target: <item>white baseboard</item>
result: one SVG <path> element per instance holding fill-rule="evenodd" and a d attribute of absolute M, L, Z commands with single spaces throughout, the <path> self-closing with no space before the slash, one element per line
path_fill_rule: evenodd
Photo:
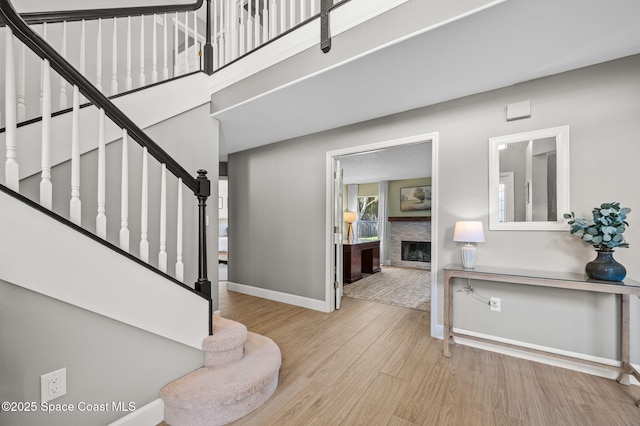
<path fill-rule="evenodd" d="M 231 282 L 227 282 L 227 289 L 233 291 L 240 293 L 280 302 L 292 305 L 324 312 L 326 312 L 326 304 L 324 300 L 318 300 L 300 296 L 275 291 Z"/>
<path fill-rule="evenodd" d="M 157 399 L 146 405 L 137 409 L 129 414 L 109 424 L 109 426 L 143 426 L 156 425 L 160 423 L 164 420 L 164 404 L 161 399 Z"/>
<path fill-rule="evenodd" d="M 457 335 L 455 338 L 457 344 L 468 346 L 529 360 L 540 363 L 555 366 L 611 379 L 616 379 L 619 373 L 604 367 L 600 368 L 596 366 L 587 365 L 576 361 L 565 360 L 543 355 L 506 347 L 496 344 L 469 339 Z M 454 332 L 470 336 L 523 347 L 584 360 L 612 366 L 620 366 L 620 362 L 616 360 L 543 346 L 515 340 L 498 337 L 461 329 L 454 328 Z M 630 375 L 631 384 L 640 385 L 640 382 Z M 635 369 L 640 367 L 634 364 Z"/>

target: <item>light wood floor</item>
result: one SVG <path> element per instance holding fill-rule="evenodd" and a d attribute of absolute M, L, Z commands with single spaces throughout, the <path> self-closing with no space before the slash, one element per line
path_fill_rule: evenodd
<path fill-rule="evenodd" d="M 621 386 L 614 381 L 459 345 L 453 346 L 453 358 L 447 359 L 442 356 L 442 341 L 429 337 L 429 313 L 350 298 L 343 299 L 343 308 L 334 313 L 327 314 L 223 290 L 221 294 L 221 316 L 245 323 L 249 330 L 271 337 L 279 345 L 283 358 L 278 389 L 266 404 L 233 425 L 508 425 L 608 425 L 640 425 L 640 409 L 633 404 L 640 395 L 638 388 Z"/>

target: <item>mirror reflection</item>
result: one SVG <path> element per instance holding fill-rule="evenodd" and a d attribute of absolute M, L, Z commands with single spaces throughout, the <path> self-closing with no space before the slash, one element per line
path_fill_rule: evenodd
<path fill-rule="evenodd" d="M 490 139 L 490 229 L 555 229 L 557 224 L 562 224 L 562 215 L 568 208 L 568 126 L 554 128 L 498 137 Z"/>

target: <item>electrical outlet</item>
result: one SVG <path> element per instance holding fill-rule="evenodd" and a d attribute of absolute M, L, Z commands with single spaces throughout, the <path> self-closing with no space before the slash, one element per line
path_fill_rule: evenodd
<path fill-rule="evenodd" d="M 490 299 L 490 310 L 493 311 L 500 312 L 501 310 L 501 300 L 500 298 L 492 297 Z"/>
<path fill-rule="evenodd" d="M 41 402 L 47 402 L 66 394 L 66 367 L 58 370 L 41 376 Z"/>

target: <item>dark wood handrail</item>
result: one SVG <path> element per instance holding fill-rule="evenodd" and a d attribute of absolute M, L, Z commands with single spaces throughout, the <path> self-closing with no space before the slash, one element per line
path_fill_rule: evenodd
<path fill-rule="evenodd" d="M 48 59 L 52 68 L 63 78 L 72 84 L 77 86 L 80 92 L 97 107 L 103 109 L 106 116 L 122 129 L 126 129 L 129 136 L 140 145 L 147 148 L 150 155 L 160 162 L 166 164 L 167 169 L 177 177 L 181 178 L 184 184 L 197 195 L 199 191 L 199 185 L 195 177 L 191 175 L 176 161 L 170 156 L 126 115 L 52 47 L 34 31 L 30 27 L 16 12 L 10 0 L 0 0 L 0 15 L 11 29 L 17 38 L 42 59 Z"/>
<path fill-rule="evenodd" d="M 116 8 L 88 9 L 81 10 L 53 11 L 24 13 L 20 15 L 25 22 L 30 25 L 34 24 L 66 22 L 104 18 L 111 18 L 168 13 L 184 11 L 191 11 L 199 9 L 203 4 L 205 0 L 198 0 L 193 3 L 183 4 L 132 7 Z M 0 26 L 4 26 L 6 22 L 2 21 Z"/>

